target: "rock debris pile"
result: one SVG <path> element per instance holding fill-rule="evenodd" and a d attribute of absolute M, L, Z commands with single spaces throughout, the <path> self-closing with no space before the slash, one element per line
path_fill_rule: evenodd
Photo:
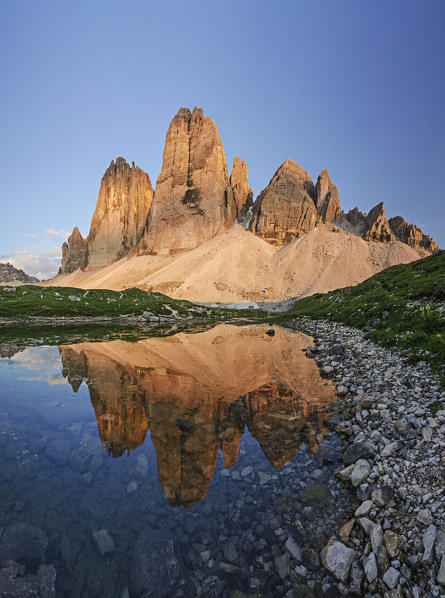
<path fill-rule="evenodd" d="M 351 485 L 356 497 L 350 520 L 340 529 L 337 538 L 332 538 L 321 554 L 323 565 L 337 581 L 337 587 L 341 595 L 383 596 L 387 598 L 426 598 L 442 596 L 445 589 L 445 422 L 445 394 L 424 361 L 411 366 L 401 354 L 384 349 L 363 338 L 362 332 L 336 324 L 303 320 L 297 326 L 314 337 L 315 343 L 306 353 L 314 358 L 324 374 L 337 380 L 339 393 L 348 396 L 352 416 L 337 423 L 334 428 L 344 441 L 343 464 L 334 471 L 338 478 Z"/>

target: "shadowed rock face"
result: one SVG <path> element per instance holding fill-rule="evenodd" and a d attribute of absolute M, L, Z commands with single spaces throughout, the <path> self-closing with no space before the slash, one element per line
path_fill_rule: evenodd
<path fill-rule="evenodd" d="M 415 248 L 422 248 L 430 252 L 438 251 L 439 247 L 430 236 L 423 233 L 422 230 L 415 225 L 407 223 L 401 216 L 395 216 L 397 217 L 390 218 L 388 222 L 393 232 L 399 240 Z"/>
<path fill-rule="evenodd" d="M 239 157 L 234 157 L 232 171 L 230 178 L 230 183 L 232 188 L 237 214 L 237 218 L 238 222 L 242 222 L 246 217 L 249 210 L 253 204 L 253 192 L 248 183 L 248 168 L 244 161 Z"/>
<path fill-rule="evenodd" d="M 257 235 L 273 245 L 283 245 L 312 230 L 315 226 L 318 216 L 317 209 L 314 202 L 315 196 L 315 187 L 309 175 L 294 161 L 287 159 L 276 172 L 267 187 L 260 194 L 254 204 L 254 217 L 252 229 Z"/>
<path fill-rule="evenodd" d="M 62 246 L 62 263 L 60 271 L 63 274 L 73 272 L 80 268 L 82 269 L 86 267 L 88 262 L 88 251 L 87 240 L 83 238 L 78 228 L 76 226 L 67 241 Z"/>
<path fill-rule="evenodd" d="M 232 226 L 236 219 L 236 207 L 228 176 L 224 151 L 216 125 L 210 118 L 203 115 L 202 109 L 195 107 L 192 113 L 188 108 L 181 108 L 172 121 L 167 132 L 163 158 L 162 170 L 157 180 L 156 193 L 150 212 L 148 226 L 140 247 L 142 253 L 168 254 L 195 248 Z"/>
<path fill-rule="evenodd" d="M 108 265 L 119 259 L 130 249 L 138 244 L 142 236 L 153 197 L 153 189 L 148 175 L 133 163 L 131 167 L 122 157 L 112 162 L 102 178 L 97 205 L 92 220 L 88 240 L 88 266 L 101 266 Z"/>
<path fill-rule="evenodd" d="M 8 262 L 6 263 L 0 263 L 0 283 L 13 283 L 20 282 L 28 283 L 39 282 L 38 278 L 31 276 L 27 275 L 23 270 L 16 268 Z"/>
<path fill-rule="evenodd" d="M 325 408 L 336 399 L 333 383 L 321 379 L 314 361 L 307 358 L 301 350 L 310 343 L 310 337 L 277 328 L 274 337 L 266 336 L 263 326 L 241 327 L 221 325 L 211 330 L 197 334 L 180 334 L 170 337 L 148 339 L 135 343 L 116 341 L 104 343 L 85 343 L 60 347 L 65 375 L 76 392 L 82 380 L 86 379 L 97 421 L 100 438 L 114 456 L 118 457 L 142 444 L 149 429 L 157 454 L 159 479 L 165 495 L 172 505 L 190 506 L 204 497 L 214 473 L 219 449 L 222 453 L 225 468 L 237 462 L 239 441 L 247 426 L 274 467 L 281 467 L 298 453 L 303 442 L 313 456 L 327 430 Z"/>

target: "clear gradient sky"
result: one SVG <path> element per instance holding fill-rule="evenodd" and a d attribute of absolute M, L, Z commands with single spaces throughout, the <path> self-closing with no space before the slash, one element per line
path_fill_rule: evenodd
<path fill-rule="evenodd" d="M 269 0 L 162 2 L 123 0 L 1 0 L 0 5 L 0 47 L 2 59 L 0 105 L 0 167 L 1 171 L 0 262 L 9 261 L 35 275 L 48 276 L 58 269 L 62 237 L 76 225 L 87 235 L 102 175 L 111 160 L 121 155 L 147 171 L 154 185 L 161 168 L 164 141 L 169 122 L 180 106 L 200 106 L 217 124 L 225 149 L 230 173 L 233 157 L 239 155 L 246 161 L 255 195 L 265 187 L 279 165 L 288 157 L 300 163 L 314 179 L 326 167 L 339 190 L 342 207 L 347 210 L 357 205 L 364 211 L 384 200 L 388 217 L 399 214 L 422 227 L 445 248 L 445 198 L 441 183 L 445 169 L 445 0 Z"/>

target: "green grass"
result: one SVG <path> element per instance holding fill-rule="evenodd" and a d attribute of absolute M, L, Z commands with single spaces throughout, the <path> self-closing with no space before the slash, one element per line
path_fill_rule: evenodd
<path fill-rule="evenodd" d="M 441 382 L 445 387 L 445 313 L 439 303 L 445 303 L 445 251 L 441 251 L 431 256 L 405 265 L 397 265 L 383 271 L 353 287 L 348 287 L 324 294 L 318 294 L 300 300 L 287 312 L 277 319 L 282 323 L 300 316 L 336 321 L 358 328 L 365 329 L 367 337 L 386 347 L 394 346 L 409 350 L 409 356 L 414 360 L 424 360 L 430 363 L 433 370 L 439 375 Z"/>
<path fill-rule="evenodd" d="M 31 285 L 17 287 L 14 291 L 5 290 L 5 287 L 0 287 L 0 318 L 14 320 L 34 318 L 81 317 L 106 317 L 117 319 L 126 316 L 139 316 L 146 310 L 156 316 L 173 318 L 177 320 L 187 318 L 222 320 L 231 317 L 251 317 L 258 318 L 258 314 L 252 312 L 216 309 L 199 306 L 187 301 L 172 299 L 160 293 L 153 293 L 134 288 L 128 289 L 122 292 L 107 290 L 84 290 L 76 288 L 62 287 L 40 287 Z"/>

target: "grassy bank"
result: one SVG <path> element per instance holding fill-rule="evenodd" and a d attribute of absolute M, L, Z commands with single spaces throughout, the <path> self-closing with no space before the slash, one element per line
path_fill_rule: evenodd
<path fill-rule="evenodd" d="M 29 320 L 41 318 L 106 318 L 119 319 L 125 317 L 137 317 L 148 311 L 154 316 L 173 320 L 190 319 L 221 320 L 232 316 L 237 317 L 257 317 L 257 315 L 247 311 L 215 309 L 200 306 L 187 301 L 177 300 L 168 297 L 160 293 L 151 293 L 136 288 L 128 289 L 122 292 L 107 290 L 84 290 L 76 288 L 62 287 L 41 287 L 30 285 L 16 287 L 0 287 L 0 318 L 7 320 Z"/>
<path fill-rule="evenodd" d="M 287 312 L 279 318 L 283 323 L 299 316 L 308 316 L 312 318 L 332 320 L 363 329 L 367 337 L 387 347 L 396 346 L 403 350 L 408 350 L 411 359 L 428 361 L 441 378 L 441 382 L 445 387 L 445 250 L 428 257 L 409 264 L 393 266 L 353 287 L 348 287 L 324 294 L 317 294 L 299 301 Z"/>

